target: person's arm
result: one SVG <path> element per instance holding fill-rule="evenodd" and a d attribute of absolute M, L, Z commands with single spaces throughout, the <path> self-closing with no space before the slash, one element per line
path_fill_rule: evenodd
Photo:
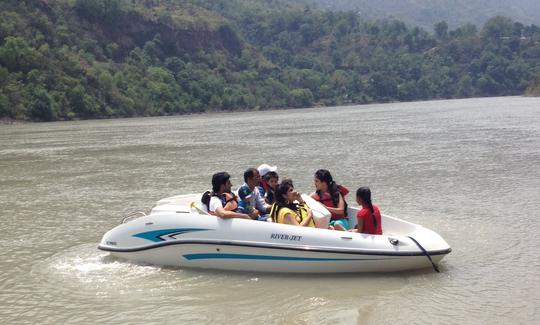
<path fill-rule="evenodd" d="M 299 226 L 304 226 L 302 227 L 308 226 L 312 218 L 312 214 L 310 209 L 307 217 L 300 223 L 299 224 L 295 217 L 292 213 L 286 213 L 284 217 L 284 220 L 285 224 L 289 224 Z"/>
<path fill-rule="evenodd" d="M 359 212 L 357 215 L 357 223 L 356 228 L 359 233 L 363 232 L 363 225 L 364 221 L 363 217 Z"/>
<path fill-rule="evenodd" d="M 296 218 L 291 214 L 293 213 L 286 213 L 284 217 L 284 222 L 285 224 L 289 224 L 293 225 L 300 226 L 301 224 L 297 222 Z"/>
<path fill-rule="evenodd" d="M 209 206 L 210 213 L 221 218 L 227 219 L 228 218 L 238 218 L 251 219 L 247 214 L 234 212 L 232 211 L 226 210 L 220 200 L 216 197 L 212 197 L 210 201 Z"/>
<path fill-rule="evenodd" d="M 248 214 L 250 218 L 255 220 L 256 219 L 260 216 L 260 215 L 259 211 L 255 208 L 252 208 L 250 212 Z"/>
<path fill-rule="evenodd" d="M 265 214 L 269 212 L 271 207 L 270 205 L 266 203 L 260 192 L 258 187 L 255 187 L 254 192 L 256 191 L 255 198 L 256 203 L 255 206 L 261 214 Z"/>
<path fill-rule="evenodd" d="M 330 213 L 337 214 L 341 215 L 344 214 L 344 208 L 345 204 L 343 198 L 341 194 L 339 194 L 339 199 L 338 206 L 334 208 L 335 207 L 331 207 L 325 206 L 326 208 Z"/>
<path fill-rule="evenodd" d="M 305 204 L 305 202 L 302 197 L 300 193 L 296 191 L 294 193 L 294 200 L 298 202 L 300 204 Z"/>
<path fill-rule="evenodd" d="M 311 209 L 308 208 L 308 217 L 303 220 L 300 225 L 305 227 L 309 225 L 312 219 L 313 215 Z"/>
<path fill-rule="evenodd" d="M 224 210 L 226 209 L 222 207 L 218 207 L 215 211 L 216 216 L 217 216 L 224 219 L 236 218 L 249 219 L 251 220 L 250 216 L 246 214 L 242 213 L 232 212 L 234 211 Z"/>

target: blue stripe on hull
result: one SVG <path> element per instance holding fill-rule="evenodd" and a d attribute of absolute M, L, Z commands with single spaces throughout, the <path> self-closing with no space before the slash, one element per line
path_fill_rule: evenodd
<path fill-rule="evenodd" d="M 370 260 L 381 260 L 381 258 L 373 259 L 375 258 L 359 258 L 355 259 L 341 258 L 321 258 L 299 257 L 282 256 L 262 255 L 236 254 L 226 253 L 201 253 L 197 254 L 186 254 L 182 256 L 188 260 L 218 259 L 229 259 L 252 260 L 269 260 L 292 261 L 347 261 Z"/>
<path fill-rule="evenodd" d="M 155 242 L 166 241 L 161 237 L 166 236 L 173 236 L 185 233 L 193 232 L 198 231 L 205 231 L 210 229 L 192 228 L 175 228 L 171 229 L 164 229 L 139 233 L 132 236 L 141 238 Z"/>

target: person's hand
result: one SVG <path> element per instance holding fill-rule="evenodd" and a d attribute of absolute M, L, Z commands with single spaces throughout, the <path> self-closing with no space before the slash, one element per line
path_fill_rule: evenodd
<path fill-rule="evenodd" d="M 254 210 L 253 208 L 249 214 L 249 217 L 253 219 L 255 219 L 259 216 L 259 212 L 258 210 L 254 208 Z"/>

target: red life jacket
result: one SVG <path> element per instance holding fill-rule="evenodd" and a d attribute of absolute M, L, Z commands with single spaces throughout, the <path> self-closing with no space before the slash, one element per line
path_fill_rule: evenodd
<path fill-rule="evenodd" d="M 258 186 L 262 187 L 263 191 L 266 192 L 268 188 L 268 185 L 266 179 L 263 177 L 261 180 L 261 184 Z"/>
<path fill-rule="evenodd" d="M 346 187 L 342 185 L 338 185 L 338 187 L 339 191 L 343 198 L 345 198 L 345 197 L 349 192 L 349 191 Z"/>
<path fill-rule="evenodd" d="M 328 207 L 337 208 L 339 201 L 335 204 L 330 193 L 326 192 L 321 195 L 317 191 L 314 196 L 314 199 L 320 202 L 324 205 Z M 334 220 L 346 218 L 345 214 L 343 214 L 331 213 L 331 220 Z"/>

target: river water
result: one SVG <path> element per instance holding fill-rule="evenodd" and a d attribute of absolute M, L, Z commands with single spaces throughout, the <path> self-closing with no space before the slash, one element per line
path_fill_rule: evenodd
<path fill-rule="evenodd" d="M 540 207 L 540 98 L 507 97 L 257 112 L 32 124 L 0 125 L 0 323 L 5 324 L 168 324 L 172 323 L 283 324 L 530 324 L 540 319 L 540 252 L 538 242 Z M 241 186 L 243 169 L 263 163 L 276 164 L 281 177 L 293 177 L 296 187 L 305 193 L 313 191 L 313 172 L 321 167 L 331 170 L 336 180 L 354 190 L 360 186 L 371 186 L 374 199 L 384 213 L 424 225 L 442 235 L 454 250 L 440 264 L 441 274 L 428 269 L 396 274 L 292 275 L 206 271 L 133 264 L 112 258 L 96 248 L 104 232 L 117 225 L 125 213 L 135 210 L 149 210 L 158 199 L 178 194 L 201 192 L 208 188 L 212 172 L 226 170 L 232 175 L 233 187 Z"/>

